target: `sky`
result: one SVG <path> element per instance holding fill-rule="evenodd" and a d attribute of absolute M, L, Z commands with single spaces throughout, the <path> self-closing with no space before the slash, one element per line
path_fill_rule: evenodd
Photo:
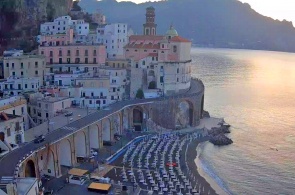
<path fill-rule="evenodd" d="M 295 0 L 240 0 L 238 1 L 249 3 L 254 10 L 255 10 L 259 13 L 265 16 L 271 17 L 275 19 L 282 20 L 287 19 L 285 20 L 292 21 L 295 26 Z M 140 3 L 148 1 L 146 0 L 116 0 L 119 1 L 131 1 L 135 3 Z M 150 1 L 154 1 L 156 0 L 152 0 Z"/>

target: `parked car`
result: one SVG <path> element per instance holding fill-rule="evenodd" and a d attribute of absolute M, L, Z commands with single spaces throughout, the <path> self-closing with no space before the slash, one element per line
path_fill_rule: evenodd
<path fill-rule="evenodd" d="M 64 116 L 66 117 L 74 115 L 73 114 L 73 112 L 67 112 Z"/>
<path fill-rule="evenodd" d="M 45 140 L 45 136 L 43 135 L 41 135 L 39 136 L 34 139 L 34 143 L 40 143 L 44 141 Z"/>

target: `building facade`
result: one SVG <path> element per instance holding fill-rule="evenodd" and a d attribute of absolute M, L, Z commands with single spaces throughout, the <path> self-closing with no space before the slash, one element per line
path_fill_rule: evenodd
<path fill-rule="evenodd" d="M 61 113 L 72 105 L 72 101 L 70 98 L 66 97 L 58 97 L 44 96 L 44 94 L 36 94 L 35 96 L 30 98 L 28 106 L 28 112 L 36 124 L 41 124 L 48 121 L 51 118 L 56 116 Z"/>
<path fill-rule="evenodd" d="M 124 47 L 127 43 L 128 41 L 128 37 L 127 24 L 123 23 L 112 23 L 114 24 L 102 25 L 97 28 L 97 43 L 100 43 L 105 45 L 107 54 L 107 58 L 124 58 Z"/>
<path fill-rule="evenodd" d="M 104 46 L 100 44 L 69 44 L 71 45 L 51 46 L 39 46 L 39 50 L 38 51 L 40 55 L 44 55 L 46 59 L 46 63 L 49 64 L 95 64 L 100 65 L 105 63 L 106 57 L 106 50 Z"/>
<path fill-rule="evenodd" d="M 39 85 L 43 84 L 44 75 L 45 71 L 45 57 L 40 55 L 22 55 L 18 56 L 5 57 L 4 56 L 3 67 L 4 78 L 35 78 L 39 80 Z"/>
<path fill-rule="evenodd" d="M 190 55 L 191 45 L 190 41 L 178 35 L 178 34 L 172 25 L 167 31 L 165 35 L 156 35 L 155 13 L 153 8 L 149 7 L 146 11 L 146 24 L 144 24 L 144 35 L 133 35 L 129 37 L 129 41 L 125 48 L 125 57 L 131 61 L 131 97 L 134 97 L 138 89 L 143 89 L 144 91 L 155 90 L 157 94 L 167 95 L 184 91 L 190 88 L 191 74 L 191 59 Z"/>
<path fill-rule="evenodd" d="M 9 114 L 15 115 L 22 116 L 24 120 L 24 124 L 23 129 L 25 130 L 29 129 L 29 120 L 27 110 L 27 103 L 26 99 L 22 96 L 15 96 L 11 97 L 5 97 L 0 99 L 0 112 L 3 112 Z"/>

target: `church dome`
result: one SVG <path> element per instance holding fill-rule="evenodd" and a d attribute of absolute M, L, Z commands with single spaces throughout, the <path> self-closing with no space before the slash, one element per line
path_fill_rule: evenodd
<path fill-rule="evenodd" d="M 168 31 L 166 32 L 166 36 L 170 38 L 177 36 L 178 36 L 178 33 L 177 32 L 172 25 L 171 25 Z"/>

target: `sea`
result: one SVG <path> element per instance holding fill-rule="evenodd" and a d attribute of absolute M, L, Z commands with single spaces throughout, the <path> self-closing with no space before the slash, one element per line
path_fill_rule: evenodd
<path fill-rule="evenodd" d="M 192 48 L 192 71 L 193 77 L 202 79 L 205 86 L 205 110 L 209 111 L 211 116 L 222 118 L 231 125 L 229 137 L 235 142 L 231 145 L 219 147 L 207 142 L 200 145 L 198 149 L 199 154 L 197 160 L 200 167 L 206 173 L 206 177 L 212 180 L 228 194 L 251 195 L 275 195 L 279 194 L 290 195 L 295 195 L 295 54 L 279 52 L 246 50 Z"/>

